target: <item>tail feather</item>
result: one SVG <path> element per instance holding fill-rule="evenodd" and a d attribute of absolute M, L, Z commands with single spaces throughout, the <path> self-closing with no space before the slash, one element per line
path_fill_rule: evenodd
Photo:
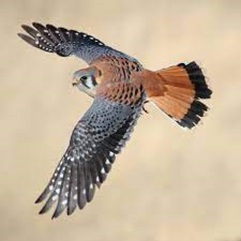
<path fill-rule="evenodd" d="M 152 100 L 159 108 L 161 105 L 161 109 L 167 114 L 171 117 L 175 119 L 175 120 L 182 119 L 186 112 L 186 107 L 182 105 L 182 103 L 176 101 L 168 98 L 166 96 L 165 98 L 153 97 Z"/>
<path fill-rule="evenodd" d="M 201 69 L 195 62 L 190 62 L 192 63 L 186 64 L 182 63 L 165 69 L 160 70 L 155 73 L 159 76 L 159 80 L 164 86 L 164 92 L 162 87 L 158 96 L 158 90 L 155 90 L 155 94 L 152 94 L 152 92 L 147 90 L 148 97 L 162 110 L 170 117 L 174 119 L 179 125 L 183 127 L 192 128 L 200 122 L 201 118 L 208 109 L 208 108 L 205 104 L 201 102 L 201 99 L 207 99 L 211 97 L 212 92 L 209 88 L 206 82 L 205 77 Z M 157 78 L 154 79 L 157 81 Z"/>

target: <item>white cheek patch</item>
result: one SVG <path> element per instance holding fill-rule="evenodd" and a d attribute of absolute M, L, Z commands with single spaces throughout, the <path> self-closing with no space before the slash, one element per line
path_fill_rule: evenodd
<path fill-rule="evenodd" d="M 91 89 L 95 87 L 96 83 L 93 77 L 91 76 L 89 76 L 86 81 L 86 83 L 85 83 L 87 87 Z"/>
<path fill-rule="evenodd" d="M 94 97 L 96 93 L 96 88 L 98 84 L 97 83 L 94 77 L 95 76 L 89 76 L 84 80 L 80 78 L 80 80 L 77 84 L 77 87 L 80 91 L 85 93 L 91 97 Z"/>
<path fill-rule="evenodd" d="M 83 85 L 82 84 L 78 84 L 77 87 L 79 90 L 85 92 L 85 89 Z"/>

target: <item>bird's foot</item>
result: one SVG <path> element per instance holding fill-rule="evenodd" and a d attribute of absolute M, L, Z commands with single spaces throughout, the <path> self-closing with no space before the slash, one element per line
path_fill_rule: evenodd
<path fill-rule="evenodd" d="M 147 101 L 144 101 L 142 108 L 142 109 L 145 113 L 149 114 L 149 113 L 146 109 L 144 105 L 147 103 L 149 103 L 149 100 L 145 100 Z"/>

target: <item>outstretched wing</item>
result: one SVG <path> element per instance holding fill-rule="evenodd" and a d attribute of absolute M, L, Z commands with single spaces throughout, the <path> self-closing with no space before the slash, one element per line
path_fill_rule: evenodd
<path fill-rule="evenodd" d="M 57 201 L 57 206 L 52 218 L 57 218 L 67 207 L 67 214 L 71 215 L 77 206 L 81 209 L 93 198 L 96 186 L 99 187 L 104 181 L 108 172 L 109 172 L 116 156 L 129 138 L 135 124 L 141 112 L 144 93 L 134 107 L 123 103 L 114 102 L 104 97 L 97 96 L 90 108 L 78 123 L 73 131 L 68 148 L 66 152 L 61 160 L 50 181 L 46 188 L 37 200 L 37 203 L 48 198 L 40 213 L 46 213 Z"/>
<path fill-rule="evenodd" d="M 73 30 L 69 30 L 60 27 L 58 28 L 52 25 L 48 24 L 45 26 L 39 23 L 32 23 L 33 27 L 26 25 L 22 25 L 22 27 L 26 32 L 28 34 L 19 33 L 18 36 L 31 45 L 47 52 L 55 53 L 61 56 L 65 57 L 73 55 L 78 57 L 89 63 L 98 58 L 105 55 L 129 58 L 136 61 L 135 59 L 130 57 L 125 54 L 110 47 L 105 45 L 104 43 L 97 39 L 85 33 Z"/>

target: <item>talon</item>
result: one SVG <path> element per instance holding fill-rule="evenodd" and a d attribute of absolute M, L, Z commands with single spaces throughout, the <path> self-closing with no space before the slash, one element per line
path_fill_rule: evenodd
<path fill-rule="evenodd" d="M 149 113 L 144 106 L 146 103 L 149 103 L 149 100 L 145 100 L 147 101 L 144 101 L 142 108 L 145 113 L 149 114 Z"/>

